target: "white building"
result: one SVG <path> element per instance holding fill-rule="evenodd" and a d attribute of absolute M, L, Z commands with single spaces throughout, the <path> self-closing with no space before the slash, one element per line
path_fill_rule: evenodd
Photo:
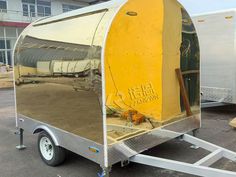
<path fill-rule="evenodd" d="M 22 30 L 32 22 L 37 19 L 47 16 L 52 16 L 56 15 L 83 7 L 92 4 L 101 2 L 107 0 L 0 0 L 0 63 L 4 63 L 7 64 L 12 65 L 12 53 L 15 42 Z"/>

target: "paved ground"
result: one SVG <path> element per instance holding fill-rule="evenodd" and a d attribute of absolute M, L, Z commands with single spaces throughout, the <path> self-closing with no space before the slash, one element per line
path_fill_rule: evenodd
<path fill-rule="evenodd" d="M 39 157 L 36 146 L 36 137 L 27 133 L 25 136 L 25 143 L 28 148 L 24 151 L 16 151 L 15 146 L 18 141 L 17 137 L 14 134 L 15 128 L 14 130 L 15 123 L 13 111 L 13 90 L 0 90 L 0 167 L 0 177 L 77 177 L 95 177 L 100 170 L 99 166 L 92 162 L 72 153 L 69 152 L 67 160 L 62 166 L 54 168 L 46 166 Z M 203 120 L 203 127 L 198 136 L 203 139 L 230 149 L 236 151 L 236 131 L 231 128 L 228 124 L 229 120 L 236 117 L 236 108 L 231 106 L 227 107 L 203 110 L 202 114 Z M 144 153 L 172 159 L 181 160 L 187 162 L 194 162 L 203 156 L 208 153 L 200 149 L 196 150 L 190 149 L 188 143 L 181 143 L 175 140 L 174 140 L 147 151 Z M 111 176 L 116 177 L 191 177 L 188 175 L 167 170 L 159 169 L 131 163 L 130 165 L 122 169 L 119 164 L 115 165 L 112 170 Z M 223 169 L 233 170 L 236 171 L 236 164 L 229 161 L 223 160 L 213 165 Z"/>
<path fill-rule="evenodd" d="M 0 69 L 0 88 L 9 88 L 13 87 L 13 76 L 12 71 L 8 72 L 1 72 L 1 66 Z"/>

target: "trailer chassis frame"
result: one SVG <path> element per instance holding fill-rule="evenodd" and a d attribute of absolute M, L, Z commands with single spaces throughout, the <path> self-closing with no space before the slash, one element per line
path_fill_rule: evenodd
<path fill-rule="evenodd" d="M 132 162 L 150 166 L 176 171 L 188 174 L 200 176 L 205 177 L 214 177 L 218 176 L 231 177 L 236 177 L 236 172 L 235 172 L 209 167 L 213 164 L 219 160 L 223 158 L 236 162 L 236 153 L 227 149 L 221 147 L 208 142 L 187 134 L 184 134 L 179 136 L 180 140 L 184 141 L 211 152 L 211 153 L 203 158 L 192 164 L 179 161 L 171 160 L 163 158 L 156 157 L 140 154 L 136 155 L 129 159 L 130 162 Z"/>

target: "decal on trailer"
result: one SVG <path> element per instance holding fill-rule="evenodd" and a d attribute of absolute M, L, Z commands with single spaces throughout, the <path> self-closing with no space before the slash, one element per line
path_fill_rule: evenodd
<path fill-rule="evenodd" d="M 99 153 L 101 151 L 97 148 L 92 146 L 87 147 L 90 149 L 88 150 L 94 153 Z"/>

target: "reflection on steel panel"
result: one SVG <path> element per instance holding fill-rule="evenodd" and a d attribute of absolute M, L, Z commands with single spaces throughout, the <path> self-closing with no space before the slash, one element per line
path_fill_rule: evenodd
<path fill-rule="evenodd" d="M 53 40 L 49 34 L 46 39 L 36 35 L 31 36 L 38 27 L 32 27 L 31 31 L 21 36 L 15 59 L 15 70 L 16 80 L 18 84 L 16 88 L 17 110 L 19 114 L 23 115 L 74 134 L 101 144 L 103 144 L 103 128 L 101 94 L 101 75 L 100 71 L 101 55 L 101 46 L 94 46 L 89 42 L 80 44 L 80 41 L 72 41 L 70 42 L 60 41 L 60 35 L 57 40 Z M 60 29 L 61 25 L 66 26 L 66 24 L 55 23 L 50 26 Z M 96 27 L 102 16 L 101 14 L 95 14 L 97 19 Z M 70 28 L 64 28 L 64 32 L 71 33 Z M 71 20 L 75 23 L 79 20 L 75 18 Z"/>

